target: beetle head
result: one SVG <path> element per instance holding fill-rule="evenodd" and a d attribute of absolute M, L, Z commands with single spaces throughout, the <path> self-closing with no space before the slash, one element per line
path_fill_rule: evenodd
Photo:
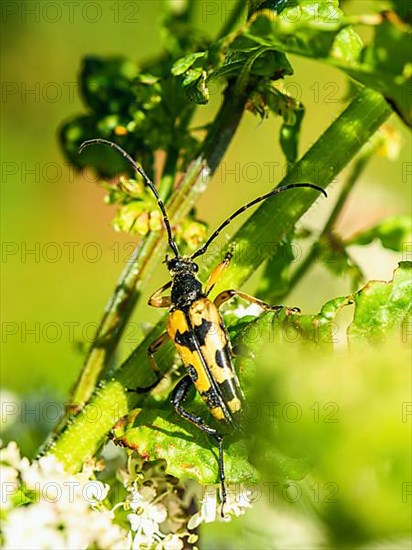
<path fill-rule="evenodd" d="M 199 268 L 197 264 L 191 259 L 187 257 L 175 257 L 169 260 L 166 256 L 166 260 L 167 267 L 169 271 L 172 276 L 178 273 L 185 272 L 193 273 L 197 273 Z"/>

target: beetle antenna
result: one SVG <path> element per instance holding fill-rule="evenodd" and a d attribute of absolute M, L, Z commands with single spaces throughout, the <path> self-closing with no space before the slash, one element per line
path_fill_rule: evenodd
<path fill-rule="evenodd" d="M 204 254 L 211 243 L 228 224 L 239 215 L 249 208 L 275 195 L 293 188 L 305 187 L 314 189 L 323 193 L 326 198 L 327 196 L 326 190 L 314 184 L 308 183 L 296 183 L 294 184 L 289 184 L 275 189 L 251 201 L 237 210 L 219 226 L 202 247 L 195 252 L 191 257 L 192 261 L 195 258 Z"/>
<path fill-rule="evenodd" d="M 164 223 L 167 231 L 169 245 L 176 257 L 179 257 L 179 253 L 177 245 L 173 237 L 169 220 L 164 204 L 160 197 L 158 192 L 151 179 L 147 175 L 141 166 L 119 145 L 111 141 L 100 138 L 88 140 L 82 143 L 79 148 L 79 153 L 82 153 L 86 147 L 96 144 L 103 144 L 111 147 L 119 151 L 126 160 L 132 165 L 134 169 L 144 180 L 145 184 L 149 187 L 156 199 L 163 216 Z"/>

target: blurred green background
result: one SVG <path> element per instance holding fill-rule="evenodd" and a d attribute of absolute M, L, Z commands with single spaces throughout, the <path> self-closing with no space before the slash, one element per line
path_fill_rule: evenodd
<path fill-rule="evenodd" d="M 41 396 L 64 402 L 82 364 L 84 344 L 88 345 L 117 279 L 136 241 L 131 237 L 115 233 L 109 224 L 114 211 L 103 204 L 104 191 L 96 185 L 91 174 L 76 174 L 61 155 L 56 132 L 63 121 L 84 109 L 78 93 L 77 76 L 84 55 L 124 55 L 139 60 L 159 54 L 162 48 L 160 25 L 163 2 L 156 0 L 107 2 L 22 2 L 6 1 L 2 3 L 2 122 L 1 133 L 2 162 L 1 209 L 2 251 L 1 301 L 2 305 L 2 388 L 22 396 Z M 272 188 L 281 178 L 285 163 L 278 145 L 279 120 L 269 119 L 262 121 L 246 113 L 236 138 L 207 191 L 198 203 L 198 215 L 213 227 L 242 203 Z M 403 141 L 400 157 L 395 161 L 377 157 L 370 164 L 350 199 L 338 226 L 345 237 L 388 215 L 410 213 L 410 134 L 394 115 L 390 122 Z M 305 151 L 342 110 L 348 81 L 338 72 L 311 61 L 292 59 L 296 74 L 285 80 L 286 90 L 302 100 L 307 110 L 302 129 L 301 153 Z M 350 291 L 348 280 L 335 278 L 321 266 L 317 266 L 286 301 L 308 313 L 317 312 L 326 300 Z M 411 258 L 386 251 L 376 244 L 352 252 L 370 279 L 390 279 L 398 260 Z M 215 36 L 235 2 L 209 2 L 196 0 L 196 16 L 199 28 L 208 36 Z M 145 295 L 123 340 L 122 354 L 134 347 L 143 335 L 141 324 L 155 320 L 159 314 L 147 307 Z M 320 201 L 307 214 L 304 224 L 320 229 L 339 191 L 342 176 L 330 188 L 329 201 Z M 199 108 L 195 124 L 207 121 L 220 103 L 220 91 L 216 90 L 209 105 Z M 162 266 L 150 284 L 146 297 L 165 280 L 166 273 Z M 364 9 L 370 2 L 346 2 L 348 11 Z M 256 286 L 257 275 L 248 285 L 248 291 Z M 33 452 L 29 441 L 23 442 L 27 452 Z"/>

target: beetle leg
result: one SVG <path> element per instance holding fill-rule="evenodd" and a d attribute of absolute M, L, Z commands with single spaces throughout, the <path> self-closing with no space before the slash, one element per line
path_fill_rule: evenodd
<path fill-rule="evenodd" d="M 172 281 L 169 281 L 159 289 L 151 295 L 148 301 L 148 304 L 153 307 L 160 308 L 169 308 L 171 305 L 171 298 L 168 296 L 162 296 L 160 295 L 172 285 Z"/>
<path fill-rule="evenodd" d="M 233 256 L 232 252 L 228 251 L 225 256 L 222 262 L 217 265 L 211 273 L 206 283 L 205 288 L 205 292 L 206 296 L 208 296 L 223 273 L 228 267 Z"/>
<path fill-rule="evenodd" d="M 156 380 L 148 386 L 144 387 L 140 387 L 133 389 L 126 390 L 130 392 L 142 393 L 146 393 L 152 390 L 159 383 L 163 376 L 159 368 L 155 359 L 154 355 L 159 349 L 162 346 L 170 339 L 168 332 L 164 332 L 152 342 L 149 346 L 147 350 L 147 355 L 151 369 L 156 376 Z"/>
<path fill-rule="evenodd" d="M 182 404 L 186 398 L 190 389 L 194 386 L 190 376 L 186 376 L 181 380 L 180 380 L 174 389 L 171 396 L 171 402 L 175 410 L 179 415 L 193 424 L 202 431 L 213 437 L 217 441 L 219 453 L 219 476 L 221 488 L 221 516 L 224 517 L 224 506 L 227 500 L 227 493 L 225 479 L 223 448 L 223 436 L 215 429 L 209 426 L 199 417 L 194 415 L 183 408 Z"/>
<path fill-rule="evenodd" d="M 215 298 L 214 303 L 218 309 L 223 303 L 224 303 L 233 297 L 238 296 L 243 299 L 251 303 L 255 303 L 263 309 L 267 311 L 280 311 L 285 307 L 281 305 L 277 306 L 271 305 L 253 296 L 247 294 L 241 291 L 233 290 L 229 290 L 223 291 Z M 298 313 L 300 312 L 299 308 L 291 308 L 288 310 L 292 313 Z"/>

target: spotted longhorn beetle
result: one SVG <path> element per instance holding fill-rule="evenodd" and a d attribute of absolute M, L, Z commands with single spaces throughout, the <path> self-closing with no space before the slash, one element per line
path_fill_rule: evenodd
<path fill-rule="evenodd" d="M 212 302 L 208 297 L 218 279 L 229 265 L 232 258 L 232 252 L 228 252 L 221 263 L 215 267 L 204 286 L 197 277 L 198 267 L 194 260 L 205 253 L 210 244 L 231 221 L 247 209 L 279 193 L 293 188 L 304 187 L 315 189 L 327 196 L 325 190 L 318 186 L 308 183 L 298 183 L 281 186 L 253 200 L 240 208 L 224 221 L 201 247 L 190 256 L 182 256 L 174 239 L 166 209 L 152 181 L 132 157 L 117 144 L 104 139 L 99 138 L 86 141 L 81 144 L 79 153 L 92 144 L 105 144 L 119 151 L 133 167 L 153 193 L 161 210 L 168 237 L 168 243 L 174 255 L 170 260 L 167 254 L 165 260 L 172 280 L 153 293 L 148 302 L 150 306 L 169 309 L 167 330 L 152 342 L 147 351 L 149 362 L 157 380 L 149 386 L 132 390 L 141 393 L 150 392 L 160 381 L 162 376 L 154 355 L 167 341 L 172 340 L 175 346 L 187 373 L 177 384 L 171 395 L 171 403 L 178 414 L 212 437 L 217 441 L 219 453 L 219 476 L 221 487 L 221 514 L 224 518 L 224 507 L 227 496 L 223 455 L 223 435 L 216 429 L 204 422 L 202 418 L 185 410 L 183 404 L 192 386 L 196 388 L 214 418 L 234 431 L 240 429 L 240 417 L 245 400 L 238 378 L 233 366 L 231 344 L 219 308 L 223 303 L 236 296 L 258 305 L 264 310 L 279 311 L 284 306 L 273 306 L 243 292 L 236 290 L 227 290 L 220 292 Z M 161 295 L 171 287 L 171 296 Z"/>

